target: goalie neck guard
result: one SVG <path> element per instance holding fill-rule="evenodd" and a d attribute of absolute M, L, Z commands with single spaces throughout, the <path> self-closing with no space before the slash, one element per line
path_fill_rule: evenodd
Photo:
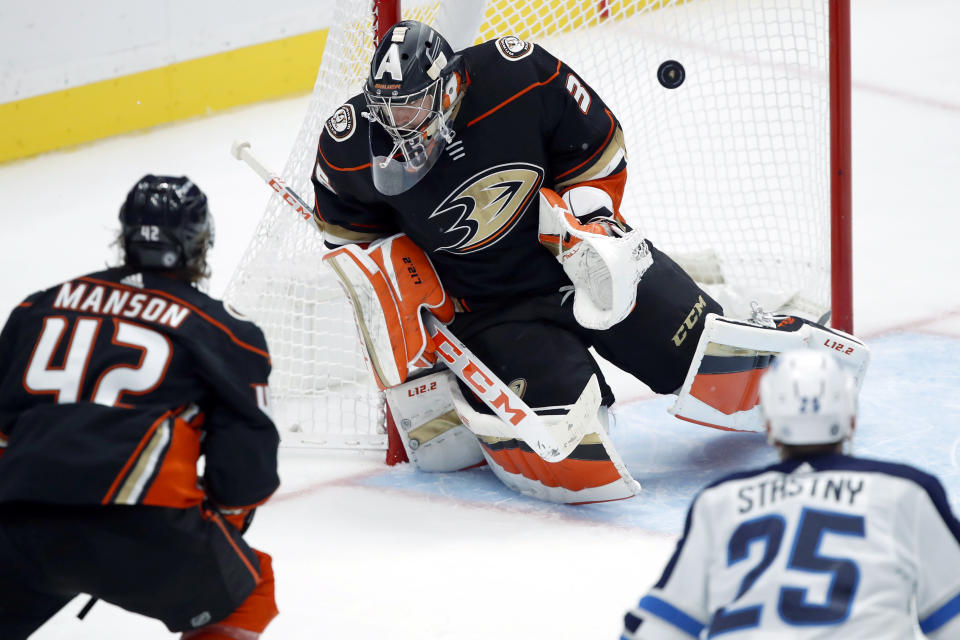
<path fill-rule="evenodd" d="M 409 189 L 420 181 L 432 167 L 454 135 L 451 125 L 464 93 L 462 60 L 443 37 L 427 25 L 414 21 L 403 21 L 393 26 L 384 37 L 374 54 L 364 92 L 371 122 L 369 143 L 374 186 L 385 195 L 396 195 Z"/>

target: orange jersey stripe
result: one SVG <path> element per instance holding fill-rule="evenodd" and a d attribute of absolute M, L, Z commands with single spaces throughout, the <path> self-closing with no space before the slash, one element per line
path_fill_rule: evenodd
<path fill-rule="evenodd" d="M 356 171 L 368 168 L 372 166 L 369 162 L 365 164 L 352 167 L 338 167 L 329 162 L 325 156 L 321 147 L 318 144 L 318 151 L 325 164 L 331 169 L 342 172 L 349 172 Z"/>
<path fill-rule="evenodd" d="M 220 514 L 212 513 L 212 519 L 217 525 L 232 547 L 255 579 L 256 584 L 260 585 L 261 579 L 260 574 L 253 566 L 246 556 L 237 545 L 227 529 L 222 517 Z"/>
<path fill-rule="evenodd" d="M 199 430 L 190 426 L 179 418 L 175 418 L 171 436 L 171 441 L 156 476 L 142 500 L 142 504 L 180 508 L 186 508 L 201 504 L 205 496 L 203 491 L 197 487 L 197 461 L 200 456 L 201 434 Z"/>
<path fill-rule="evenodd" d="M 509 103 L 526 93 L 538 87 L 543 86 L 548 84 L 558 76 L 561 64 L 558 60 L 556 71 L 550 77 L 543 81 L 532 84 L 512 96 L 476 118 L 467 123 L 468 127 L 476 123 L 502 108 Z"/>
<path fill-rule="evenodd" d="M 161 423 L 167 419 L 173 412 L 167 410 L 160 418 L 155 421 L 147 431 L 130 457 L 114 480 L 100 504 L 105 505 L 109 503 L 121 482 L 137 459 Z"/>
<path fill-rule="evenodd" d="M 602 178 L 580 182 L 572 185 L 559 194 L 562 195 L 575 188 L 583 186 L 590 186 L 598 188 L 606 192 L 611 198 L 615 208 L 614 214 L 619 215 L 619 209 L 625 189 L 627 177 L 627 170 L 624 169 L 619 172 Z"/>
<path fill-rule="evenodd" d="M 555 177 L 555 180 L 558 181 L 562 178 L 574 172 L 584 166 L 607 147 L 616 129 L 616 123 L 611 112 L 607 109 L 604 110 L 610 120 L 611 125 L 606 138 L 594 153 L 581 163 L 565 172 Z"/>

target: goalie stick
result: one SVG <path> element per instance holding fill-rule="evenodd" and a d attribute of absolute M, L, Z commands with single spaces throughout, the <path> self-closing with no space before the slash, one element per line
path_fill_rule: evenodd
<path fill-rule="evenodd" d="M 266 168 L 250 151 L 250 143 L 244 140 L 234 142 L 231 148 L 231 153 L 235 158 L 244 162 L 250 167 L 289 205 L 304 219 L 309 221 L 313 217 L 312 208 L 301 199 L 298 194 L 289 187 L 281 177 Z"/>
<path fill-rule="evenodd" d="M 548 424 L 470 351 L 448 328 L 427 312 L 423 317 L 426 328 L 437 345 L 437 352 L 448 368 L 470 388 L 504 423 L 512 426 L 515 433 L 504 432 L 504 437 L 519 437 L 547 462 L 557 462 L 567 457 L 585 436 L 580 420 L 569 420 Z M 246 140 L 233 142 L 231 154 L 248 165 L 291 207 L 307 222 L 313 217 L 312 209 L 282 178 L 265 167 L 250 150 L 251 144 Z M 572 417 L 599 410 L 599 402 L 585 392 L 567 414 Z M 319 232 L 320 228 L 310 225 Z"/>

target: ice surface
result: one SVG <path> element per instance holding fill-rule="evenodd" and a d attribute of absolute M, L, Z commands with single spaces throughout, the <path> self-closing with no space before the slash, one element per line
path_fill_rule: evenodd
<path fill-rule="evenodd" d="M 723 473 L 774 460 L 760 435 L 721 433 L 676 420 L 666 413 L 670 398 L 653 398 L 638 384 L 612 373 L 618 397 L 613 435 L 627 465 L 646 490 L 633 500 L 603 505 L 563 507 L 530 500 L 504 489 L 488 470 L 432 475 L 382 465 L 381 455 L 288 449 L 281 452 L 282 488 L 258 513 L 248 540 L 274 555 L 280 614 L 263 639 L 345 639 L 616 638 L 624 610 L 657 578 L 679 534 L 688 501 L 699 488 Z M 894 0 L 853 1 L 854 264 L 856 329 L 874 351 L 863 390 L 855 450 L 858 454 L 911 462 L 941 476 L 955 510 L 960 506 L 960 254 L 956 247 L 960 231 L 960 81 L 954 67 L 960 56 L 960 41 L 955 35 L 960 5 L 950 0 L 905 3 Z M 249 137 L 258 155 L 275 168 L 281 167 L 306 107 L 307 98 L 264 104 L 0 166 L 0 317 L 32 291 L 97 268 L 114 257 L 106 248 L 116 231 L 116 212 L 127 189 L 145 172 L 189 174 L 210 196 L 218 227 L 210 292 L 221 294 L 250 237 L 269 194 L 256 176 L 228 155 L 233 138 Z M 34 636 L 37 640 L 172 637 L 161 624 L 100 602 L 82 624 L 73 617 L 86 600 L 78 597 Z"/>

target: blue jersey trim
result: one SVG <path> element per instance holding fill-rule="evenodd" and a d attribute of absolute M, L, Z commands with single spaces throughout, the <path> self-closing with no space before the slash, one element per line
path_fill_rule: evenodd
<path fill-rule="evenodd" d="M 693 509 L 697 498 L 695 497 L 693 502 L 688 510 L 685 520 L 684 530 L 681 537 L 678 542 L 674 552 L 664 569 L 662 574 L 655 587 L 659 589 L 664 589 L 672 574 L 688 536 L 691 528 Z"/>
<path fill-rule="evenodd" d="M 639 601 L 638 608 L 645 610 L 655 615 L 688 634 L 694 638 L 698 638 L 705 625 L 695 619 L 667 602 L 654 596 L 646 595 Z"/>
<path fill-rule="evenodd" d="M 960 593 L 920 622 L 921 631 L 926 634 L 935 631 L 955 617 L 960 613 Z"/>

